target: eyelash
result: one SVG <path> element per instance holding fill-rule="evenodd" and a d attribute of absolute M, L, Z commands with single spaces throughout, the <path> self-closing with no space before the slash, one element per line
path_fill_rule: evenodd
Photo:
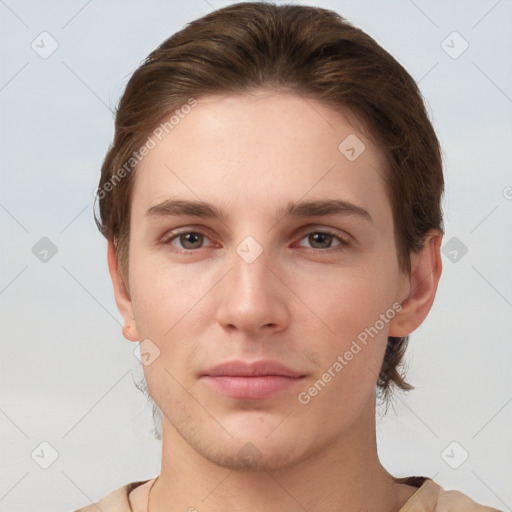
<path fill-rule="evenodd" d="M 350 244 L 347 240 L 343 238 L 336 232 L 326 229 L 316 229 L 304 233 L 299 242 L 311 234 L 323 234 L 330 235 L 339 241 L 339 244 L 325 249 L 313 248 L 305 248 L 318 253 L 327 253 L 345 250 Z M 179 254 L 192 254 L 204 247 L 196 249 L 180 249 L 172 245 L 172 242 L 182 235 L 187 234 L 199 234 L 209 239 L 208 235 L 199 229 L 195 230 L 187 230 L 169 232 L 160 242 L 161 245 L 167 246 L 172 246 L 174 251 Z"/>

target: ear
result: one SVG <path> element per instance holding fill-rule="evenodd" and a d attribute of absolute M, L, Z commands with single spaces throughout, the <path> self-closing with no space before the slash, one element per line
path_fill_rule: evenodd
<path fill-rule="evenodd" d="M 442 270 L 442 263 L 440 249 L 443 234 L 436 230 L 431 230 L 426 235 L 423 249 L 419 252 L 411 254 L 411 274 L 408 278 L 409 293 L 407 297 L 401 301 L 402 308 L 390 322 L 388 336 L 397 337 L 404 337 L 419 327 L 429 313 L 434 300 Z"/>
<path fill-rule="evenodd" d="M 115 299 L 117 307 L 123 318 L 124 323 L 123 332 L 124 337 L 130 341 L 139 341 L 139 337 L 136 324 L 130 295 L 120 273 L 118 262 L 116 249 L 112 241 L 108 239 L 107 258 L 109 271 L 113 286 Z"/>

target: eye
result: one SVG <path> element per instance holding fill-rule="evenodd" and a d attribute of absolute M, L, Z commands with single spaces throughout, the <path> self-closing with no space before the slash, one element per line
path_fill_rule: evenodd
<path fill-rule="evenodd" d="M 186 231 L 178 233 L 175 232 L 171 233 L 163 239 L 162 239 L 161 243 L 165 245 L 171 245 L 179 249 L 183 252 L 190 251 L 201 248 L 205 240 L 209 240 L 206 235 L 198 231 Z M 177 246 L 174 242 L 181 244 Z"/>
<path fill-rule="evenodd" d="M 305 240 L 312 245 L 311 249 L 318 250 L 336 248 L 342 250 L 345 246 L 350 245 L 348 241 L 341 237 L 336 233 L 328 231 L 315 230 L 310 232 L 300 240 Z M 298 246 L 304 246 L 300 242 Z M 338 243 L 333 244 L 336 240 Z"/>
<path fill-rule="evenodd" d="M 337 250 L 342 250 L 347 246 L 351 244 L 336 232 L 325 230 L 315 230 L 307 233 L 302 237 L 297 245 L 301 247 L 308 247 L 301 242 L 305 241 L 309 244 L 311 249 L 317 251 L 325 252 L 330 249 Z M 167 235 L 161 240 L 160 244 L 176 248 L 177 252 L 185 253 L 206 247 L 213 247 L 212 243 L 208 246 L 203 246 L 204 242 L 210 240 L 205 234 L 199 231 L 183 231 L 181 232 L 172 232 Z"/>

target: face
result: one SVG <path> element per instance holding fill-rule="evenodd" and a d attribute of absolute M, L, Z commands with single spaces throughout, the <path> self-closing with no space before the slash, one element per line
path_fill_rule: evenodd
<path fill-rule="evenodd" d="M 137 330 L 132 339 L 144 341 L 150 355 L 144 369 L 150 395 L 163 413 L 164 432 L 177 432 L 195 451 L 219 465 L 234 468 L 246 465 L 248 457 L 257 468 L 278 468 L 303 460 L 349 435 L 366 410 L 374 412 L 375 386 L 388 340 L 399 317 L 399 304 L 409 295 L 409 277 L 399 272 L 390 202 L 384 186 L 384 155 L 355 123 L 320 102 L 292 94 L 261 92 L 252 95 L 198 98 L 198 104 L 145 157 L 136 172 L 132 200 L 128 273 L 130 296 L 120 307 Z M 212 367 L 227 362 L 251 362 L 276 361 L 287 367 L 295 377 L 285 376 L 273 367 L 259 368 L 268 376 L 240 376 L 236 369 L 213 372 Z"/>

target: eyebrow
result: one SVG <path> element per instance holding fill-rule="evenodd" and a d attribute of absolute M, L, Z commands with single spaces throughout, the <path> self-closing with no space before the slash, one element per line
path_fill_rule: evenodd
<path fill-rule="evenodd" d="M 276 217 L 294 217 L 298 218 L 314 216 L 343 215 L 355 215 L 368 222 L 373 223 L 373 219 L 370 213 L 361 207 L 344 200 L 329 199 L 331 200 L 322 200 L 295 202 L 290 201 L 287 206 L 280 209 L 276 212 Z M 149 208 L 145 215 L 149 217 L 189 215 L 204 218 L 215 218 L 225 222 L 228 216 L 225 212 L 219 209 L 212 204 L 201 201 L 195 201 L 175 199 L 170 199 Z"/>

